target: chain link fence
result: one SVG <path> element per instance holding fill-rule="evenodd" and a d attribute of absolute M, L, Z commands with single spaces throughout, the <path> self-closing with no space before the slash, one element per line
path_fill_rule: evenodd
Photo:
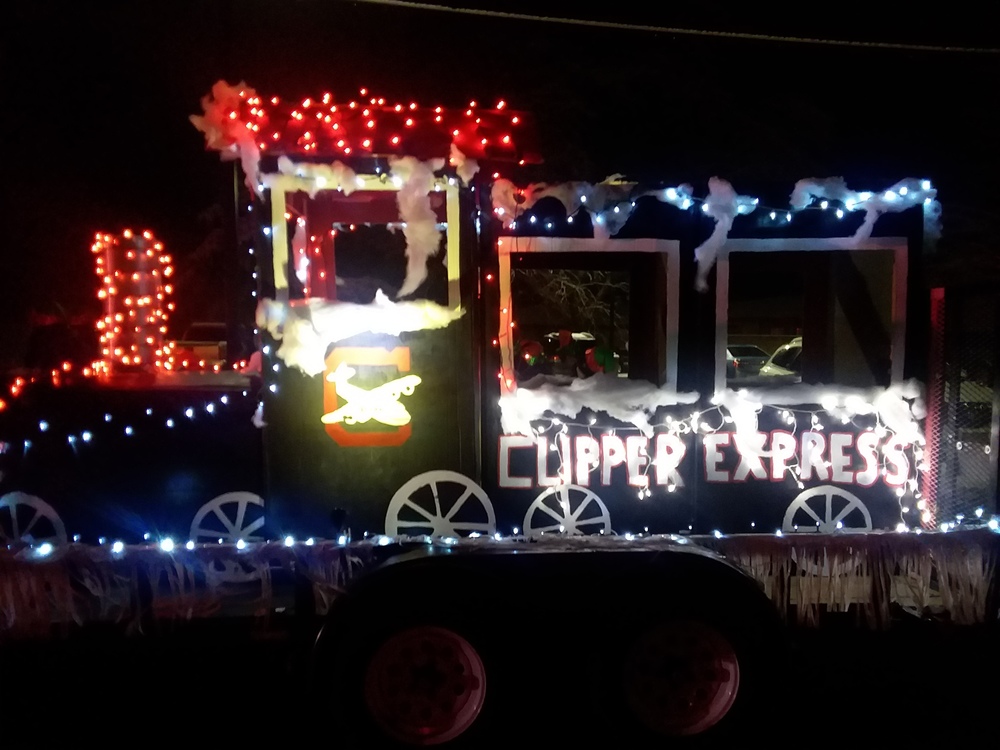
<path fill-rule="evenodd" d="M 927 426 L 930 469 L 926 476 L 926 488 L 934 523 L 941 524 L 975 518 L 977 508 L 987 515 L 997 512 L 997 473 L 998 427 L 1000 423 L 1000 365 L 998 351 L 1000 299 L 994 289 L 974 288 L 934 289 L 932 308 L 930 380 L 928 387 L 929 411 Z"/>

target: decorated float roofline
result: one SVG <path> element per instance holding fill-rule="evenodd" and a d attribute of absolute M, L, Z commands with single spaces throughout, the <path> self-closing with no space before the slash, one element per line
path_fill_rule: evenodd
<path fill-rule="evenodd" d="M 863 190 L 848 189 L 843 177 L 799 179 L 789 194 L 787 184 L 753 181 L 753 195 L 738 195 L 729 182 L 719 177 L 709 178 L 707 195 L 697 195 L 691 184 L 649 183 L 629 180 L 621 175 L 613 175 L 598 183 L 572 181 L 555 183 L 539 182 L 520 186 L 494 172 L 491 190 L 492 211 L 503 226 L 502 234 L 525 236 L 580 235 L 581 227 L 573 225 L 584 217 L 589 217 L 591 227 L 614 236 L 628 221 L 639 206 L 671 206 L 692 219 L 715 219 L 716 213 L 730 213 L 735 217 L 734 226 L 743 228 L 736 236 L 788 236 L 784 229 L 793 224 L 808 231 L 803 236 L 843 236 L 846 229 L 859 230 L 857 216 L 871 222 L 885 214 L 900 213 L 919 206 L 929 217 L 929 222 L 940 222 L 940 209 L 936 190 L 929 179 L 905 178 L 883 188 Z"/>
<path fill-rule="evenodd" d="M 707 290 L 707 277 L 721 249 L 732 235 L 764 239 L 778 237 L 846 237 L 846 247 L 861 245 L 875 234 L 876 226 L 882 216 L 919 208 L 922 216 L 922 240 L 925 246 L 933 246 L 941 234 L 941 208 L 930 179 L 905 178 L 882 190 L 850 190 L 843 177 L 809 178 L 796 181 L 786 206 L 765 205 L 755 196 L 738 194 L 729 182 L 716 176 L 709 179 L 707 196 L 697 197 L 689 183 L 652 189 L 615 175 L 600 183 L 571 182 L 554 184 L 538 183 L 521 188 L 509 180 L 497 177 L 491 187 L 492 211 L 502 226 L 502 233 L 511 236 L 631 237 L 650 236 L 667 238 L 661 222 L 636 222 L 636 227 L 626 227 L 640 206 L 657 202 L 674 207 L 696 225 L 704 222 L 703 216 L 712 220 L 708 234 L 693 251 L 698 265 L 697 288 Z M 820 224 L 793 220 L 802 213 L 830 217 Z"/>
<path fill-rule="evenodd" d="M 702 213 L 715 222 L 708 237 L 694 250 L 698 262 L 697 287 L 707 289 L 707 275 L 740 216 L 751 216 L 756 233 L 782 234 L 781 227 L 791 225 L 794 213 L 828 209 L 838 222 L 851 214 L 863 215 L 862 222 L 849 221 L 853 234 L 827 229 L 822 235 L 847 236 L 856 244 L 870 238 L 881 215 L 922 207 L 924 243 L 934 243 L 940 234 L 940 210 L 936 191 L 927 178 L 905 178 L 884 189 L 853 190 L 843 177 L 805 178 L 795 183 L 787 205 L 763 205 L 757 196 L 739 194 L 727 180 L 714 176 L 708 179 L 708 194 L 697 198 L 690 183 L 650 189 L 616 175 L 596 184 L 582 182 L 536 183 L 521 188 L 491 169 L 481 173 L 478 161 L 508 154 L 521 165 L 526 161 L 512 135 L 504 131 L 515 127 L 530 135 L 526 113 L 513 113 L 502 100 L 491 110 L 481 110 L 475 101 L 458 113 L 437 106 L 424 110 L 415 102 L 393 103 L 362 88 L 360 99 L 337 105 L 330 93 L 290 104 L 276 97 L 266 100 L 244 83 L 234 86 L 219 80 L 202 100 L 203 115 L 189 118 L 205 136 L 207 148 L 219 150 L 223 158 L 240 159 L 249 189 L 261 189 L 261 171 L 293 177 L 297 187 L 312 194 L 321 189 L 353 190 L 375 187 L 406 157 L 423 161 L 435 174 L 443 170 L 446 157 L 466 185 L 479 173 L 481 179 L 492 171 L 491 209 L 507 232 L 580 236 L 571 225 L 585 211 L 594 237 L 618 237 L 642 198 L 652 197 L 683 212 Z M 388 148 L 375 136 L 384 117 L 389 129 L 421 133 L 416 114 L 426 112 L 425 125 L 444 139 L 409 139 L 397 134 L 388 136 Z M 563 216 L 542 216 L 530 209 L 547 197 L 561 204 Z M 349 125 L 360 132 L 362 148 L 352 147 L 345 136 Z M 374 171 L 375 184 L 349 164 Z M 270 127 L 272 120 L 287 124 L 287 131 Z M 328 153 L 336 157 L 331 164 L 318 157 Z M 270 130 L 274 147 L 268 147 L 265 132 Z"/>
<path fill-rule="evenodd" d="M 449 108 L 439 105 L 426 106 L 413 101 L 393 101 L 362 88 L 357 96 L 341 102 L 330 92 L 296 101 L 263 96 L 242 82 L 234 86 L 219 80 L 201 102 L 205 114 L 191 116 L 192 123 L 205 134 L 207 148 L 220 151 L 224 158 L 241 158 L 246 174 L 255 173 L 262 154 L 314 158 L 324 155 L 341 159 L 380 156 L 412 156 L 423 159 L 445 156 L 455 147 L 468 158 L 496 162 L 534 163 L 540 160 L 534 143 L 532 118 L 528 113 L 511 110 L 503 99 L 486 108 L 474 99 L 461 108 Z"/>

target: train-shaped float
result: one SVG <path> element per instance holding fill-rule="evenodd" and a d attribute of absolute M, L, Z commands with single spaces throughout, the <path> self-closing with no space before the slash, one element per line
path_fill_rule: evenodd
<path fill-rule="evenodd" d="M 171 260 L 151 233 L 98 234 L 94 248 L 105 311 L 98 322 L 104 354 L 88 371 L 58 369 L 15 383 L 0 413 L 2 534 L 27 540 L 190 538 L 198 541 L 380 534 L 403 536 L 783 532 L 935 527 L 934 493 L 923 474 L 935 451 L 926 431 L 929 295 L 920 272 L 926 244 L 936 236 L 939 206 L 930 181 L 909 178 L 871 192 L 851 190 L 840 178 L 800 180 L 788 197 L 739 195 L 727 181 L 712 177 L 703 196 L 687 184 L 640 184 L 617 176 L 600 183 L 516 183 L 539 160 L 530 116 L 501 103 L 452 109 L 370 96 L 285 101 L 219 82 L 192 120 L 211 148 L 239 164 L 243 179 L 239 209 L 258 223 L 251 243 L 258 347 L 253 362 L 203 368 L 178 358 L 166 340 Z"/>

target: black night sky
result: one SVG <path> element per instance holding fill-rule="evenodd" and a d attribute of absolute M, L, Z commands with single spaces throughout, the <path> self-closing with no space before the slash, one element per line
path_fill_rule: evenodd
<path fill-rule="evenodd" d="M 842 175 L 853 189 L 879 190 L 904 177 L 931 178 L 944 207 L 941 273 L 984 279 L 984 269 L 997 270 L 992 244 L 997 222 L 1000 116 L 995 105 L 1000 53 L 822 45 L 564 25 L 328 0 L 179 0 L 166 3 L 59 4 L 43 0 L 7 9 L 0 31 L 0 81 L 6 239 L 0 255 L 0 303 L 4 368 L 20 364 L 31 312 L 96 315 L 96 283 L 89 246 L 94 231 L 149 227 L 174 255 L 182 279 L 186 261 L 212 250 L 211 229 L 232 206 L 232 167 L 204 148 L 203 136 L 187 121 L 216 80 L 244 81 L 265 96 L 305 97 L 329 90 L 344 99 L 364 86 L 384 96 L 461 106 L 470 99 L 505 100 L 536 115 L 546 164 L 514 179 L 601 179 L 615 172 L 641 180 L 690 183 L 704 196 L 708 178 L 718 174 L 743 192 L 775 190 L 769 200 L 786 202 L 796 179 Z M 701 30 L 917 45 L 1000 48 L 992 23 L 984 18 L 923 15 L 894 3 L 895 14 L 811 6 L 783 17 L 754 3 L 734 11 L 728 3 L 669 3 L 662 10 L 577 7 L 553 3 L 480 3 L 496 10 Z M 200 303 L 178 290 L 179 317 L 198 318 Z"/>

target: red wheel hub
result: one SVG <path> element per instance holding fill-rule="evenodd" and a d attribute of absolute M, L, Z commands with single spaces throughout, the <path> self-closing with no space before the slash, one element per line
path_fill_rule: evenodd
<path fill-rule="evenodd" d="M 662 624 L 645 632 L 635 640 L 627 655 L 624 667 L 624 685 L 626 702 L 635 715 L 650 729 L 660 734 L 675 736 L 699 734 L 717 724 L 731 708 L 738 694 L 740 674 L 738 659 L 730 641 L 714 627 L 701 622 L 680 621 Z"/>
<path fill-rule="evenodd" d="M 460 635 L 448 629 L 437 627 L 416 627 L 399 632 L 389 638 L 377 649 L 370 662 L 365 677 L 365 699 L 369 710 L 380 727 L 396 740 L 413 745 L 434 745 L 453 739 L 469 728 L 481 711 L 485 695 L 485 671 L 482 660 L 472 645 Z"/>

